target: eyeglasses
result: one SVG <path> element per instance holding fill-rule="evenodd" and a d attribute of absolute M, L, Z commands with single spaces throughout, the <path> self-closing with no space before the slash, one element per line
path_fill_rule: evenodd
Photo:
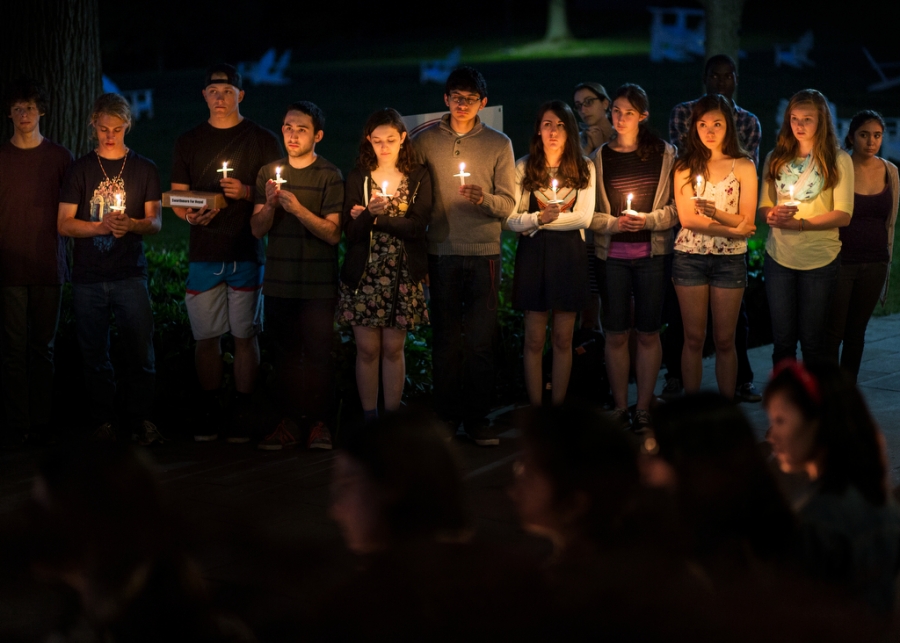
<path fill-rule="evenodd" d="M 458 94 L 450 94 L 449 97 L 449 101 L 458 105 L 462 105 L 464 104 L 471 107 L 480 102 L 483 99 L 480 97 L 475 97 L 465 96 Z"/>
<path fill-rule="evenodd" d="M 601 99 L 595 97 L 589 97 L 585 98 L 583 102 L 574 102 L 574 106 L 577 111 L 579 111 L 584 107 L 590 107 L 595 102 Z"/>

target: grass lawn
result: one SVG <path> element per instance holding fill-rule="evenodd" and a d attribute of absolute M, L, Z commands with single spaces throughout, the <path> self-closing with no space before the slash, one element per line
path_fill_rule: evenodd
<path fill-rule="evenodd" d="M 367 52 L 349 52 L 345 60 L 304 64 L 300 60 L 288 70 L 293 83 L 282 87 L 249 87 L 241 110 L 244 115 L 273 130 L 278 130 L 286 105 L 303 98 L 317 103 L 326 113 L 325 137 L 316 150 L 347 172 L 353 165 L 362 125 L 370 112 L 382 106 L 393 106 L 404 114 L 443 110 L 442 86 L 418 83 L 418 61 L 461 44 L 463 63 L 477 65 L 488 81 L 490 104 L 504 105 L 504 131 L 510 136 L 517 157 L 526 154 L 535 112 L 543 101 L 555 98 L 571 100 L 571 87 L 584 80 L 598 80 L 610 91 L 624 82 L 639 82 L 648 92 L 651 105 L 651 125 L 666 138 L 669 109 L 679 102 L 697 97 L 702 91 L 702 60 L 686 63 L 651 63 L 647 57 L 648 41 L 644 36 L 628 36 L 617 39 L 579 41 L 554 52 L 525 42 L 500 49 L 490 43 L 406 43 L 394 50 L 395 59 L 372 59 Z M 875 94 L 866 93 L 865 87 L 876 79 L 861 51 L 848 49 L 815 49 L 812 55 L 818 66 L 803 70 L 775 69 L 769 40 L 759 37 L 744 38 L 747 55 L 741 62 L 737 103 L 760 116 L 763 129 L 763 154 L 774 145 L 778 101 L 805 87 L 819 88 L 837 107 L 839 116 L 846 117 L 863 108 L 876 108 L 887 116 L 900 116 L 900 88 Z M 200 95 L 203 70 L 113 75 L 113 79 L 122 89 L 154 87 L 156 118 L 137 122 L 126 143 L 158 164 L 164 186 L 169 186 L 173 145 L 177 136 L 206 118 L 207 111 Z M 185 243 L 188 226 L 166 210 L 162 234 L 147 240 L 153 246 Z M 886 307 L 875 314 L 900 312 L 900 257 L 895 257 L 892 272 L 894 285 Z"/>

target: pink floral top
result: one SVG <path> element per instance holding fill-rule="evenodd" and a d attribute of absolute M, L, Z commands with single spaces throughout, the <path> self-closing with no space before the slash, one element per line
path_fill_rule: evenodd
<path fill-rule="evenodd" d="M 711 254 L 730 255 L 743 254 L 747 252 L 747 239 L 712 236 L 682 228 L 677 237 L 674 247 L 675 251 L 691 254 Z M 740 184 L 733 172 L 733 165 L 732 170 L 720 183 L 712 184 L 706 181 L 702 197 L 715 202 L 716 209 L 730 213 L 735 213 L 739 212 L 740 190 Z"/>

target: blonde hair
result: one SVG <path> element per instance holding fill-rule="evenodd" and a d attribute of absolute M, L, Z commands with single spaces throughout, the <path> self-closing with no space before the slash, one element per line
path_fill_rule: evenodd
<path fill-rule="evenodd" d="M 791 126 L 791 111 L 802 106 L 812 106 L 817 112 L 818 120 L 813 147 L 811 154 L 824 180 L 824 189 L 832 188 L 838 182 L 837 153 L 839 147 L 830 109 L 824 94 L 814 89 L 806 89 L 798 92 L 792 96 L 785 111 L 775 147 L 771 153 L 768 174 L 764 179 L 775 182 L 785 165 L 799 155 L 799 144 L 793 133 Z"/>
<path fill-rule="evenodd" d="M 93 127 L 101 115 L 106 115 L 120 118 L 126 125 L 126 133 L 130 130 L 132 123 L 132 116 L 129 103 L 125 98 L 118 94 L 114 93 L 105 93 L 98 97 L 93 106 L 89 123 L 92 128 L 92 138 L 96 137 Z"/>

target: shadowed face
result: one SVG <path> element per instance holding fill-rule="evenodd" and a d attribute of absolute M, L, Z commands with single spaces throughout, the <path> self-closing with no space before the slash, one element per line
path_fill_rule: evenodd
<path fill-rule="evenodd" d="M 877 120 L 869 120 L 862 124 L 854 133 L 852 141 L 853 145 L 852 151 L 855 156 L 858 155 L 865 158 L 869 158 L 878 154 L 881 148 L 883 133 L 883 128 Z"/>
<path fill-rule="evenodd" d="M 313 131 L 313 121 L 311 116 L 299 111 L 292 110 L 286 114 L 282 128 L 285 146 L 290 158 L 302 158 L 313 153 L 315 146 L 323 137 L 323 130 Z"/>
<path fill-rule="evenodd" d="M 240 90 L 236 87 L 228 83 L 226 77 L 222 75 L 222 83 L 214 82 L 207 86 L 202 92 L 204 98 L 208 106 L 211 117 L 224 118 L 233 115 L 239 111 L 239 105 L 244 97 L 244 91 Z"/>
<path fill-rule="evenodd" d="M 582 88 L 574 93 L 574 102 L 576 110 L 584 123 L 589 126 L 592 126 L 602 122 L 609 104 L 608 100 L 600 98 L 588 88 Z"/>
<path fill-rule="evenodd" d="M 720 94 L 732 101 L 733 96 L 736 86 L 736 75 L 734 67 L 728 61 L 721 61 L 710 66 L 707 72 L 705 79 L 706 90 L 708 94 Z"/>
<path fill-rule="evenodd" d="M 812 104 L 801 104 L 790 111 L 790 123 L 793 134 L 799 143 L 815 143 L 815 136 L 818 128 L 819 118 L 817 109 Z"/>
<path fill-rule="evenodd" d="M 467 125 L 474 120 L 478 112 L 487 105 L 487 97 L 480 97 L 479 93 L 460 90 L 452 90 L 449 94 L 445 94 L 445 103 L 450 110 L 452 120 L 459 125 Z"/>
<path fill-rule="evenodd" d="M 16 132 L 20 134 L 30 134 L 38 128 L 42 114 L 34 101 L 18 101 L 11 106 L 9 116 L 13 123 Z"/>
<path fill-rule="evenodd" d="M 614 99 L 612 110 L 613 126 L 619 134 L 629 134 L 636 135 L 639 129 L 639 124 L 650 115 L 646 112 L 640 113 L 625 96 Z"/>
<path fill-rule="evenodd" d="M 721 149 L 727 130 L 727 123 L 725 115 L 720 110 L 714 110 L 703 114 L 696 124 L 698 135 L 701 141 L 708 149 L 712 150 Z"/>
<path fill-rule="evenodd" d="M 385 166 L 396 165 L 399 156 L 400 148 L 407 136 L 406 132 L 399 132 L 397 128 L 391 125 L 382 125 L 375 128 L 366 138 L 372 146 L 378 162 L 379 166 Z"/>
<path fill-rule="evenodd" d="M 379 550 L 387 543 L 386 530 L 381 515 L 382 502 L 369 475 L 364 466 L 352 457 L 344 453 L 338 453 L 335 459 L 335 466 L 331 484 L 331 494 L 328 514 L 338 525 L 346 545 L 353 552 L 363 554 Z"/>
<path fill-rule="evenodd" d="M 109 158 L 116 158 L 121 157 L 125 149 L 124 139 L 127 128 L 127 124 L 124 120 L 117 116 L 100 113 L 93 122 L 94 131 L 97 138 L 100 155 Z"/>
<path fill-rule="evenodd" d="M 567 134 L 564 121 L 552 111 L 548 110 L 544 114 L 541 120 L 540 129 L 540 135 L 545 154 L 560 154 L 564 151 L 567 138 Z"/>
<path fill-rule="evenodd" d="M 769 427 L 766 438 L 769 443 L 782 471 L 789 473 L 796 473 L 806 471 L 806 465 L 816 459 L 818 450 L 815 444 L 818 423 L 807 421 L 800 409 L 783 394 L 776 392 L 768 400 L 766 410 L 769 421 Z"/>

